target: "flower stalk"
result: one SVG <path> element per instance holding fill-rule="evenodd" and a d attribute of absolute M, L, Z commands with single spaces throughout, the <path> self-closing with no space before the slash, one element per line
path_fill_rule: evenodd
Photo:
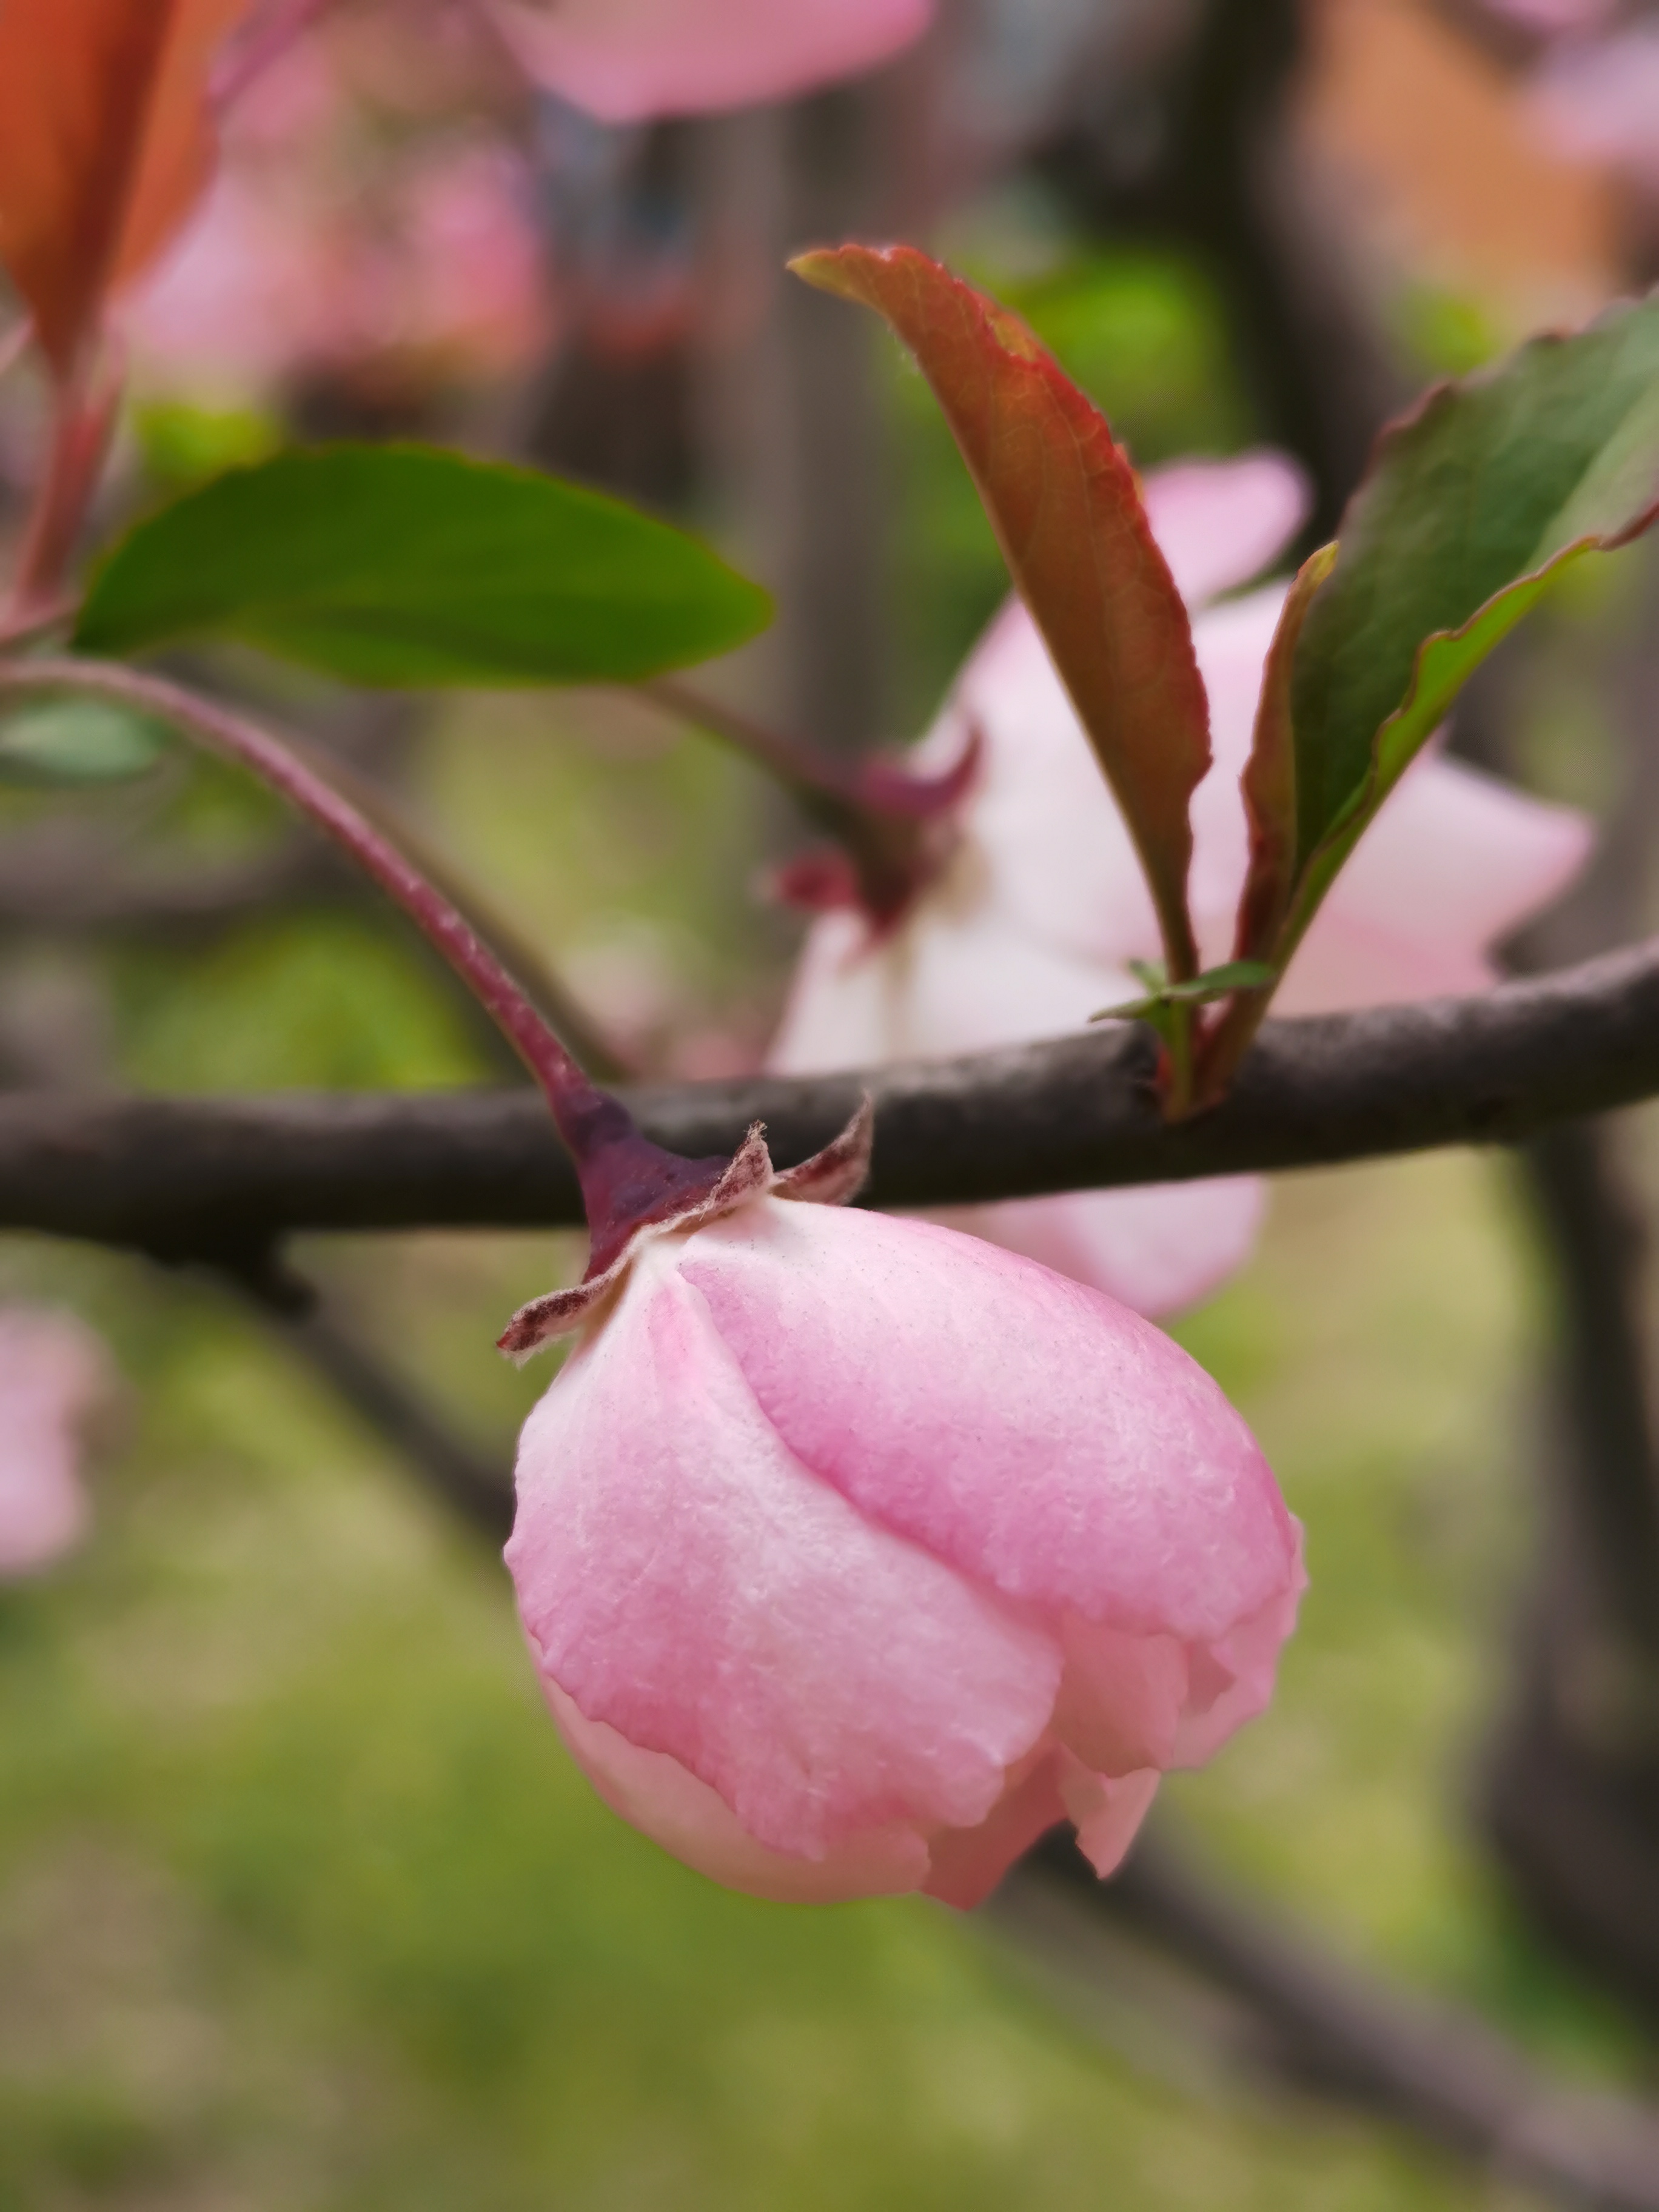
<path fill-rule="evenodd" d="M 115 702 L 167 722 L 207 749 L 240 764 L 309 818 L 404 910 L 500 1027 L 544 1091 L 556 1128 L 576 1164 L 592 1239 L 590 1268 L 607 1267 L 636 1230 L 682 1210 L 712 1188 L 729 1162 L 683 1159 L 642 1138 L 622 1103 L 594 1085 L 520 984 L 456 908 L 386 830 L 287 743 L 237 713 L 174 684 L 117 665 L 66 657 L 26 659 L 0 666 L 0 699 L 66 692 Z"/>
<path fill-rule="evenodd" d="M 957 761 L 941 774 L 925 777 L 884 761 L 839 761 L 670 678 L 641 686 L 641 695 L 677 718 L 713 733 L 772 775 L 840 850 L 831 855 L 809 854 L 781 872 L 777 887 L 785 898 L 806 907 L 857 906 L 880 936 L 890 931 L 941 870 L 957 842 L 959 808 L 977 776 L 982 749 L 978 732 L 972 732 Z"/>

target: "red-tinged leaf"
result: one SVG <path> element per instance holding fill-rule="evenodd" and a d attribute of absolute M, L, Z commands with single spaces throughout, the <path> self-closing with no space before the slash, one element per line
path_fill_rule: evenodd
<path fill-rule="evenodd" d="M 1319 550 L 1303 565 L 1288 595 L 1265 666 L 1249 758 L 1240 781 L 1249 830 L 1249 867 L 1240 902 L 1235 945 L 1236 960 L 1263 959 L 1272 953 L 1295 885 L 1297 826 L 1296 761 L 1291 710 L 1292 673 L 1297 647 L 1313 599 L 1335 567 L 1339 548 L 1334 543 Z"/>
<path fill-rule="evenodd" d="M 941 404 L 994 526 L 1014 580 L 1042 633 L 1117 799 L 1144 865 L 1160 919 L 1170 973 L 1176 981 L 1193 976 L 1198 964 L 1185 894 L 1192 849 L 1189 799 L 1210 765 L 1207 705 L 1185 609 L 1147 523 L 1130 465 L 1103 417 L 1019 320 L 915 249 L 848 246 L 805 254 L 791 264 L 808 283 L 876 308 L 910 349 Z"/>
<path fill-rule="evenodd" d="M 204 90 L 215 49 L 249 0 L 0 0 L 0 256 L 29 309 L 43 348 L 60 380 L 70 376 L 111 286 L 140 269 L 173 234 L 209 179 L 214 151 Z"/>

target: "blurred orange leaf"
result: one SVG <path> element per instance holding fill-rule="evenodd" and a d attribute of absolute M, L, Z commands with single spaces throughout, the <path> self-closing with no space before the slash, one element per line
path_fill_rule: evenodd
<path fill-rule="evenodd" d="M 0 256 L 24 300 L 55 374 L 67 378 L 111 287 L 143 265 L 173 234 L 209 179 L 215 150 L 205 100 L 206 77 L 220 40 L 246 11 L 249 0 L 6 0 L 0 6 Z"/>
<path fill-rule="evenodd" d="M 809 283 L 876 308 L 912 351 L 946 416 L 994 527 L 1014 580 L 1044 637 L 1135 841 L 1158 912 L 1171 981 L 1191 979 L 1198 967 L 1185 893 L 1192 849 L 1189 798 L 1210 765 L 1207 704 L 1184 605 L 1148 525 L 1132 469 L 1105 419 L 1019 320 L 915 249 L 849 246 L 807 253 L 791 264 Z"/>

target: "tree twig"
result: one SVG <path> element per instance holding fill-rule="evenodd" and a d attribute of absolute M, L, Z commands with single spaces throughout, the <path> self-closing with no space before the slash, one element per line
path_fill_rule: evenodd
<path fill-rule="evenodd" d="M 899 1208 L 1301 1167 L 1458 1145 L 1512 1142 L 1558 1122 L 1659 1095 L 1659 939 L 1553 975 L 1504 985 L 1482 996 L 1267 1025 L 1223 1105 L 1176 1127 L 1161 1121 L 1152 1086 L 1154 1045 L 1144 1030 L 1113 1029 L 962 1061 L 915 1063 L 842 1076 L 643 1086 L 622 1094 L 653 1140 L 692 1158 L 732 1148 L 752 1120 L 766 1121 L 781 1164 L 804 1158 L 842 1127 L 864 1088 L 877 1102 L 877 1150 L 867 1203 Z M 434 1226 L 568 1226 L 580 1221 L 574 1176 L 534 1095 L 485 1091 L 410 1096 L 291 1094 L 265 1100 L 0 1100 L 0 1227 L 35 1229 L 188 1258 L 264 1245 L 291 1230 L 380 1230 Z"/>
<path fill-rule="evenodd" d="M 1148 1942 L 1242 2003 L 1270 2039 L 1268 2050 L 1283 2070 L 1303 2086 L 1412 2126 L 1510 2182 L 1596 2212 L 1659 2212 L 1659 2113 L 1619 2097 L 1562 2087 L 1476 2016 L 1399 1990 L 1328 1952 L 1312 1934 L 1279 1919 L 1200 1867 L 1158 1830 L 1141 1838 L 1121 1872 L 1103 1886 L 1059 1831 L 1024 1863 L 990 1910 L 1024 1933 L 1032 1899 L 1073 1900 L 1072 1917 L 1086 1949 L 1087 1926 L 1104 1919 Z"/>

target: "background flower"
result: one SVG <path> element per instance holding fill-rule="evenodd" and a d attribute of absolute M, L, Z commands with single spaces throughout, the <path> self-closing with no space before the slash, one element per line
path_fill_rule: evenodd
<path fill-rule="evenodd" d="M 683 114 L 774 100 L 872 68 L 920 37 L 932 15 L 931 0 L 490 0 L 492 15 L 524 66 L 539 81 L 608 121 L 632 121 L 653 115 Z"/>
<path fill-rule="evenodd" d="M 963 842 L 947 869 L 891 934 L 878 939 L 855 913 L 826 915 L 810 931 L 769 1063 L 780 1072 L 803 1073 L 1027 1042 L 1080 1027 L 1097 1010 L 1141 994 L 1129 963 L 1159 958 L 1157 918 L 1127 831 L 1036 629 L 1018 601 L 1009 601 L 970 658 L 942 715 L 914 757 L 921 768 L 957 757 L 970 730 L 982 733 L 983 771 L 963 811 Z M 1562 890 L 1589 849 L 1589 824 L 1571 811 L 1540 803 L 1461 765 L 1430 756 L 1410 769 L 1316 919 L 1279 990 L 1278 1011 L 1308 1013 L 1478 988 L 1493 979 L 1489 947 Z M 1181 465 L 1148 477 L 1145 494 L 1153 527 L 1194 618 L 1194 644 L 1210 702 L 1214 765 L 1195 794 L 1190 901 L 1204 963 L 1228 959 L 1249 850 L 1238 777 L 1248 756 L 1263 664 L 1285 594 L 1280 583 L 1215 605 L 1216 594 L 1261 571 L 1292 537 L 1304 514 L 1300 475 L 1283 457 L 1261 453 L 1228 463 Z M 1091 1283 L 1146 1315 L 1173 1311 L 1209 1293 L 1249 1255 L 1265 1202 L 1261 1181 L 1248 1177 L 957 1208 L 939 1216 Z"/>
<path fill-rule="evenodd" d="M 37 1571 L 74 1546 L 84 1533 L 91 1510 L 80 1476 L 87 1422 L 109 1395 L 112 1375 L 102 1345 L 91 1331 L 67 1314 L 17 1306 L 0 1310 L 0 1578 Z"/>

